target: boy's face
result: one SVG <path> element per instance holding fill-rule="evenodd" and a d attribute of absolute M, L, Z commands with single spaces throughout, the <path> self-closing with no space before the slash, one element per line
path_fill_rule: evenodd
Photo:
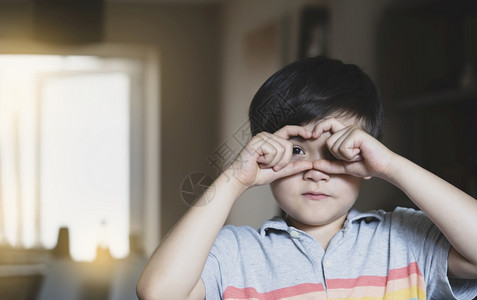
<path fill-rule="evenodd" d="M 326 173 L 316 169 L 312 169 L 291 176 L 279 179 L 271 183 L 272 192 L 278 204 L 287 214 L 287 218 L 289 225 L 305 230 L 306 228 L 333 224 L 341 228 L 349 210 L 353 205 L 357 198 L 362 185 L 363 179 L 344 174 L 334 175 Z M 324 141 L 332 134 L 330 132 L 326 132 L 316 139 L 290 138 L 289 140 L 294 144 L 292 160 L 307 160 L 312 161 L 320 159 L 334 160 L 335 158 L 329 152 Z M 359 122 L 355 118 L 343 117 L 334 117 L 339 121 L 345 125 L 351 125 L 356 124 L 361 127 Z M 317 122 L 314 122 L 303 126 L 312 132 Z"/>

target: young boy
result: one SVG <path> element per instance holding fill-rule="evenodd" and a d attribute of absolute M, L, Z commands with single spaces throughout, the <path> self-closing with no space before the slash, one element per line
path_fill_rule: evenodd
<path fill-rule="evenodd" d="M 141 299 L 400 299 L 472 299 L 477 293 L 477 201 L 455 187 L 391 151 L 378 141 L 382 124 L 382 108 L 374 83 L 357 67 L 321 56 L 303 60 L 287 66 L 268 79 L 253 98 L 249 114 L 253 137 L 229 168 L 215 180 L 210 192 L 200 198 L 201 204 L 191 207 L 162 242 L 150 259 L 138 282 L 137 291 Z M 248 227 L 223 226 L 234 202 L 248 188 L 269 183 L 278 204 L 286 214 L 285 218 L 268 220 L 259 230 Z M 423 212 L 399 207 L 392 212 L 377 211 L 362 213 L 352 209 L 364 179 L 377 176 L 399 187 Z"/>

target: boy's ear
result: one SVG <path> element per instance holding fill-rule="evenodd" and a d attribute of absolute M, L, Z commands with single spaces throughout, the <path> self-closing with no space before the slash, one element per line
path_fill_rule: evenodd
<path fill-rule="evenodd" d="M 368 180 L 372 179 L 372 176 L 366 176 L 365 175 L 364 180 Z"/>

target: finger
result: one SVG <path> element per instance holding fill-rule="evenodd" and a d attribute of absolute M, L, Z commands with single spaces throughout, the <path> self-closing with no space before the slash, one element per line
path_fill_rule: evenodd
<path fill-rule="evenodd" d="M 264 165 L 269 165 L 278 150 L 269 142 L 268 143 L 268 138 L 265 134 L 261 133 L 255 137 L 258 139 L 252 144 L 252 148 L 254 152 L 258 155 L 257 162 Z"/>
<path fill-rule="evenodd" d="M 342 144 L 340 148 L 340 152 L 343 156 L 345 160 L 350 162 L 353 161 L 358 161 L 362 160 L 361 151 L 361 141 L 359 137 L 359 134 L 357 134 L 357 128 L 351 128 L 347 137 L 347 138 L 343 139 Z"/>
<path fill-rule="evenodd" d="M 356 160 L 356 156 L 360 154 L 359 144 L 357 139 L 358 137 L 355 133 L 355 127 L 348 127 L 339 131 L 327 139 L 326 144 L 331 153 L 337 158 L 343 160 L 347 161 L 351 161 Z"/>
<path fill-rule="evenodd" d="M 328 174 L 337 174 L 335 175 L 344 174 L 349 175 L 357 177 L 362 177 L 369 176 L 368 172 L 363 166 L 361 162 L 354 162 L 336 161 L 332 161 L 321 159 L 322 160 L 317 160 L 313 162 L 313 168 Z"/>
<path fill-rule="evenodd" d="M 312 133 L 307 129 L 301 126 L 293 125 L 287 125 L 282 128 L 274 133 L 274 136 L 280 137 L 276 140 L 282 144 L 285 149 L 284 155 L 282 156 L 280 161 L 274 166 L 274 170 L 277 171 L 281 169 L 287 165 L 290 161 L 293 155 L 293 144 L 288 141 L 289 138 L 299 136 L 305 139 L 308 139 L 312 137 Z"/>
<path fill-rule="evenodd" d="M 275 147 L 280 147 L 278 151 L 280 151 L 268 166 L 268 167 L 272 167 L 275 171 L 277 171 L 285 167 L 291 160 L 293 153 L 293 144 L 290 142 L 286 140 L 277 140 L 275 141 L 279 144 Z"/>
<path fill-rule="evenodd" d="M 292 137 L 300 136 L 306 139 L 308 139 L 312 137 L 312 132 L 301 126 L 293 125 L 288 125 L 283 127 L 274 133 L 274 135 L 276 135 L 284 139 L 288 139 Z"/>
<path fill-rule="evenodd" d="M 326 119 L 322 121 L 318 122 L 312 130 L 313 138 L 318 138 L 325 132 L 329 132 L 333 134 L 346 127 L 345 125 L 334 118 L 329 118 L 331 119 Z"/>
<path fill-rule="evenodd" d="M 313 162 L 313 168 L 328 174 L 347 174 L 345 164 L 347 162 L 341 161 L 333 161 L 322 159 Z"/>
<path fill-rule="evenodd" d="M 281 162 L 284 155 L 286 151 L 286 146 L 283 145 L 283 140 L 281 141 L 274 136 L 272 134 L 267 141 L 269 143 L 276 149 L 276 151 L 273 156 L 272 159 L 268 165 L 268 167 L 274 167 Z"/>
<path fill-rule="evenodd" d="M 293 145 L 292 143 L 288 141 L 284 141 L 285 152 L 284 153 L 281 159 L 274 168 L 275 171 L 277 171 L 284 168 L 285 167 L 289 164 L 292 158 L 293 154 Z"/>
<path fill-rule="evenodd" d="M 361 151 L 360 149 L 361 145 L 360 132 L 357 127 L 351 127 L 341 136 L 340 136 L 335 144 L 340 146 L 336 149 L 340 154 L 343 160 L 350 161 L 356 161 L 361 160 Z"/>
<path fill-rule="evenodd" d="M 342 142 L 346 137 L 347 136 L 347 132 L 346 128 L 341 130 L 340 130 L 326 138 L 325 143 L 326 146 L 329 151 L 335 158 L 339 159 L 343 159 L 343 157 L 339 150 L 340 146 Z"/>
<path fill-rule="evenodd" d="M 294 175 L 313 168 L 313 163 L 310 161 L 295 161 L 297 162 L 292 162 L 288 164 L 282 169 L 273 173 L 270 179 L 270 182 L 278 179 Z"/>
<path fill-rule="evenodd" d="M 269 133 L 260 133 L 260 140 L 254 146 L 258 149 L 258 153 L 260 156 L 257 160 L 257 162 L 261 163 L 263 168 L 268 168 L 273 167 L 281 161 L 283 156 L 286 151 L 285 146 L 284 148 L 283 142 L 289 142 L 285 140 L 279 141 L 282 139 Z"/>

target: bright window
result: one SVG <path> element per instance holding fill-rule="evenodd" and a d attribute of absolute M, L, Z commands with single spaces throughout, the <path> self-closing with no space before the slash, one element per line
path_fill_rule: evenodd
<path fill-rule="evenodd" d="M 21 55 L 0 55 L 0 242 L 19 247 L 42 247 L 51 248 L 56 245 L 59 227 L 69 227 L 71 256 L 75 259 L 90 261 L 95 258 L 97 246 L 109 247 L 112 257 L 121 258 L 129 253 L 130 155 L 130 140 L 131 72 L 139 65 L 132 60 L 81 56 Z"/>

